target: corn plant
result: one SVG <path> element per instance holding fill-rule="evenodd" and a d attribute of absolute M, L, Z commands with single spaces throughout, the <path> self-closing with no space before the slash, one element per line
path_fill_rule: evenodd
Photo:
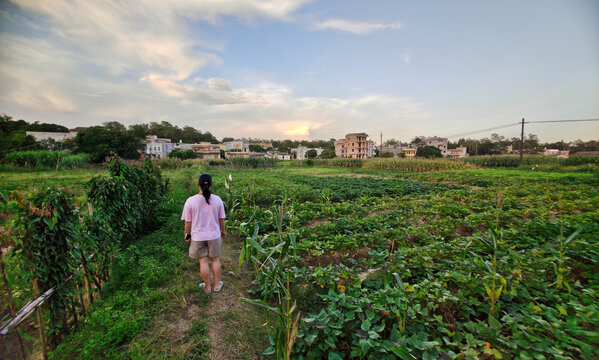
<path fill-rule="evenodd" d="M 503 233 L 499 227 L 499 220 L 504 201 L 502 188 L 500 186 L 496 199 L 496 217 L 494 226 L 489 223 L 489 229 L 485 237 L 480 239 L 483 243 L 489 247 L 493 254 L 493 257 L 491 267 L 485 260 L 483 263 L 491 275 L 491 284 L 484 283 L 485 288 L 491 302 L 490 313 L 491 316 L 495 316 L 495 307 L 500 297 L 503 290 L 507 285 L 505 278 L 497 273 L 497 254 L 499 247 L 503 240 Z M 501 283 L 501 285 L 498 284 L 498 279 Z"/>
<path fill-rule="evenodd" d="M 392 274 L 400 288 L 404 292 L 404 296 L 403 309 L 399 309 L 395 310 L 395 314 L 398 320 L 398 328 L 401 334 L 405 333 L 407 322 L 407 299 L 408 299 L 406 286 L 405 285 L 397 273 Z M 385 287 L 387 287 L 389 280 L 389 276 L 385 280 Z"/>
<path fill-rule="evenodd" d="M 565 263 L 568 258 L 566 254 L 566 247 L 569 243 L 573 241 L 576 236 L 582 231 L 582 227 L 579 228 L 571 234 L 564 240 L 564 235 L 563 216 L 560 219 L 560 234 L 558 238 L 559 244 L 559 248 L 557 260 L 557 263 L 553 263 L 554 270 L 556 277 L 556 281 L 549 285 L 550 287 L 555 285 L 557 289 L 561 289 L 562 286 L 565 286 L 570 293 L 571 289 L 565 278 L 569 269 Z M 558 195 L 558 204 L 560 211 L 562 210 L 561 197 L 561 191 Z"/>
<path fill-rule="evenodd" d="M 270 355 L 275 354 L 277 359 L 290 359 L 291 352 L 294 343 L 296 339 L 299 326 L 300 312 L 296 312 L 296 302 L 291 303 L 291 298 L 289 290 L 289 279 L 287 275 L 287 285 L 285 289 L 285 294 L 278 307 L 270 306 L 263 300 L 259 300 L 242 298 L 244 302 L 255 305 L 272 312 L 276 315 L 276 321 L 274 331 L 274 336 L 270 336 L 270 346 L 261 355 Z"/>

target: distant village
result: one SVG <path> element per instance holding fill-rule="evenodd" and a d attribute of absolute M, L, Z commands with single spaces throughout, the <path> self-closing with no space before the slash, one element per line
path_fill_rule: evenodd
<path fill-rule="evenodd" d="M 201 142 L 197 143 L 172 142 L 170 138 L 161 138 L 156 135 L 147 135 L 144 142 L 143 150 L 140 150 L 140 158 L 167 158 L 174 152 L 185 152 L 193 151 L 195 158 L 204 159 L 227 159 L 236 157 L 251 158 L 275 158 L 279 160 L 303 160 L 311 158 L 323 157 L 324 148 L 316 147 L 299 146 L 288 151 L 280 151 L 267 141 L 254 141 L 242 139 L 227 141 L 220 143 Z M 470 156 L 467 147 L 448 148 L 448 138 L 434 136 L 420 138 L 418 142 L 414 142 L 406 145 L 383 143 L 376 144 L 367 133 L 349 133 L 343 138 L 334 141 L 334 157 L 331 153 L 327 158 L 337 157 L 342 158 L 363 159 L 375 157 L 398 157 L 410 159 L 415 157 L 419 147 L 425 146 L 439 149 L 441 156 L 448 158 L 464 158 Z M 51 132 L 27 131 L 26 134 L 33 137 L 38 141 L 50 140 L 58 142 L 74 138 L 79 132 L 83 132 L 86 128 L 81 127 L 72 129 L 68 132 Z M 542 155 L 548 156 L 569 157 L 569 150 L 551 149 L 545 148 Z M 507 145 L 503 153 L 515 153 L 514 146 Z"/>

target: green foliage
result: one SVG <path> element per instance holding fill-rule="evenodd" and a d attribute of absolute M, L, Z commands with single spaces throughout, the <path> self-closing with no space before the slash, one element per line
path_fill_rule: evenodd
<path fill-rule="evenodd" d="M 259 180 L 253 183 L 251 194 L 266 193 L 286 182 L 290 186 L 304 186 L 312 201 L 289 201 L 282 216 L 283 234 L 295 234 L 294 254 L 288 254 L 289 264 L 281 278 L 290 278 L 289 292 L 295 296 L 302 315 L 292 356 L 299 359 L 342 358 L 388 359 L 409 358 L 592 358 L 599 355 L 593 345 L 597 340 L 594 328 L 599 325 L 596 289 L 598 283 L 595 268 L 599 261 L 599 225 L 597 174 L 545 173 L 521 170 L 488 170 L 422 172 L 396 174 L 391 171 L 359 169 L 361 175 L 395 176 L 397 180 L 362 177 L 312 177 L 304 174 L 333 174 L 335 169 L 314 167 L 281 169 L 284 175 L 256 170 Z M 242 238 L 251 239 L 257 244 L 244 258 L 260 258 L 281 246 L 277 229 L 271 225 L 278 213 L 265 196 L 258 209 L 255 202 L 245 201 L 250 192 L 248 187 L 238 195 L 242 202 L 228 220 L 241 222 Z M 268 267 L 258 264 L 253 293 L 262 298 L 273 291 Z M 555 216 L 556 191 L 566 190 L 559 218 Z M 439 162 L 461 166 L 464 162 L 443 160 Z M 398 273 L 403 285 L 386 274 Z M 241 188 L 246 179 L 234 173 Z M 434 182 L 458 183 L 463 186 L 434 184 Z"/>
<path fill-rule="evenodd" d="M 416 157 L 431 158 L 441 158 L 442 156 L 442 152 L 439 148 L 432 146 L 419 146 L 416 153 Z"/>
<path fill-rule="evenodd" d="M 183 160 L 190 159 L 194 159 L 197 157 L 195 151 L 191 149 L 183 151 L 176 150 L 172 151 L 169 155 L 169 158 L 177 158 Z"/>
<path fill-rule="evenodd" d="M 162 180 L 160 173 L 151 160 L 147 159 L 140 168 L 132 167 L 118 160 L 111 162 L 109 169 L 111 177 L 95 177 L 88 182 L 88 196 L 94 212 L 100 213 L 112 226 L 116 237 L 116 242 L 122 244 L 130 244 L 137 234 L 154 222 L 151 217 L 167 188 L 167 183 Z"/>
<path fill-rule="evenodd" d="M 227 160 L 228 164 L 233 167 L 248 167 L 252 168 L 265 167 L 276 167 L 279 160 L 272 158 L 252 158 L 234 157 Z"/>
<path fill-rule="evenodd" d="M 78 133 L 74 140 L 77 151 L 90 154 L 93 162 L 103 162 L 106 158 L 114 155 L 129 159 L 135 159 L 139 158 L 139 151 L 142 147 L 142 143 L 132 135 L 123 130 L 110 129 L 100 126 L 94 126 Z"/>
<path fill-rule="evenodd" d="M 381 158 L 365 159 L 336 158 L 331 160 L 319 159 L 314 160 L 315 165 L 323 166 L 370 169 L 385 170 L 408 171 L 420 172 L 458 169 L 473 169 L 478 166 L 471 164 L 455 160 L 443 159 L 409 159 L 397 158 L 389 159 Z"/>
<path fill-rule="evenodd" d="M 81 167 L 89 164 L 90 156 L 84 153 L 76 154 L 65 152 L 60 153 L 60 161 L 58 161 L 59 153 L 58 151 L 32 150 L 27 151 L 20 151 L 8 153 L 2 162 L 18 167 L 29 168 L 34 168 L 38 169 L 43 168 L 55 168 L 58 162 L 59 169 L 69 169 Z"/>
<path fill-rule="evenodd" d="M 315 149 L 311 149 L 306 152 L 306 157 L 309 159 L 313 159 L 317 157 L 317 151 Z"/>
<path fill-rule="evenodd" d="M 259 145 L 255 145 L 251 144 L 249 146 L 249 151 L 252 152 L 266 152 L 266 149 Z"/>
<path fill-rule="evenodd" d="M 574 166 L 592 164 L 599 164 L 599 156 L 572 156 L 568 158 L 562 158 L 547 156 L 532 156 L 523 156 L 523 160 L 522 164 L 526 166 L 550 165 L 569 166 Z M 486 156 L 470 157 L 462 159 L 462 161 L 485 167 L 520 167 L 520 157 L 515 155 L 513 156 Z"/>
<path fill-rule="evenodd" d="M 77 246 L 77 238 L 79 234 L 77 210 L 71 196 L 60 190 L 46 189 L 38 193 L 30 194 L 23 198 L 13 193 L 13 199 L 17 204 L 14 213 L 14 230 L 18 235 L 15 245 L 15 252 L 19 255 L 21 266 L 27 278 L 39 288 L 39 295 L 56 286 L 55 294 L 49 299 L 50 305 L 50 314 L 48 324 L 51 331 L 52 344 L 56 345 L 61 337 L 68 333 L 67 315 L 75 292 L 74 283 L 70 279 L 77 269 L 74 251 Z"/>
<path fill-rule="evenodd" d="M 336 157 L 336 155 L 334 149 L 326 149 L 321 153 L 320 158 L 325 159 L 331 159 Z"/>
<path fill-rule="evenodd" d="M 384 158 L 393 158 L 394 156 L 393 152 L 383 152 L 383 154 L 379 157 Z"/>

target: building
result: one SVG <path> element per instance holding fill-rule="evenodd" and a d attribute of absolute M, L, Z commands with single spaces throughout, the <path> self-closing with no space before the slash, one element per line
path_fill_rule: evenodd
<path fill-rule="evenodd" d="M 401 152 L 402 153 L 406 156 L 404 157 L 407 158 L 411 159 L 415 157 L 417 149 L 415 148 L 403 148 Z"/>
<path fill-rule="evenodd" d="M 56 142 L 61 142 L 67 139 L 70 139 L 75 137 L 77 133 L 75 132 L 44 132 L 30 131 L 26 131 L 26 135 L 34 137 L 37 142 L 44 140 L 51 139 Z"/>
<path fill-rule="evenodd" d="M 226 151 L 232 151 L 234 150 L 244 152 L 249 152 L 249 141 L 245 140 L 232 140 L 234 141 L 223 142 L 226 147 Z"/>
<path fill-rule="evenodd" d="M 394 157 L 398 156 L 398 154 L 402 152 L 402 148 L 401 146 L 393 145 L 382 145 L 384 146 L 379 146 L 378 148 L 380 152 L 380 156 L 385 153 L 392 153 Z"/>
<path fill-rule="evenodd" d="M 194 150 L 198 158 L 203 159 L 220 159 L 220 144 L 212 144 L 208 142 L 202 142 L 198 144 L 192 144 L 190 149 Z"/>
<path fill-rule="evenodd" d="M 146 144 L 145 151 L 146 155 L 156 158 L 166 158 L 175 148 L 176 144 L 171 142 L 171 140 L 167 138 L 159 138 L 155 135 L 146 135 Z"/>
<path fill-rule="evenodd" d="M 289 153 L 277 152 L 276 151 L 272 153 L 272 155 L 275 159 L 282 160 L 291 160 L 291 156 Z"/>
<path fill-rule="evenodd" d="M 454 149 L 449 149 L 449 153 L 448 156 L 452 158 L 464 158 L 469 156 L 469 154 L 467 152 L 467 148 L 465 147 L 462 147 Z"/>
<path fill-rule="evenodd" d="M 569 150 L 549 149 L 545 148 L 544 151 L 543 155 L 545 156 L 549 156 L 566 157 L 566 158 L 569 157 Z"/>
<path fill-rule="evenodd" d="M 370 140 L 368 140 L 366 144 L 367 148 L 366 153 L 367 151 L 367 157 L 374 157 L 376 154 L 376 145 L 374 141 Z"/>
<path fill-rule="evenodd" d="M 335 153 L 337 157 L 350 158 L 358 158 L 363 159 L 374 155 L 375 146 L 373 141 L 368 141 L 368 134 L 364 133 L 351 133 L 346 135 L 344 139 L 337 140 L 335 143 Z"/>
<path fill-rule="evenodd" d="M 308 151 L 312 150 L 316 150 L 317 156 L 320 156 L 324 149 L 320 148 L 312 148 L 301 146 L 297 147 L 299 148 L 294 148 L 290 149 L 291 157 L 298 160 L 303 160 L 307 159 L 306 154 Z"/>
<path fill-rule="evenodd" d="M 444 138 L 438 137 L 434 136 L 436 137 L 430 137 L 425 139 L 426 144 L 427 146 L 431 146 L 439 148 L 441 151 L 443 156 L 448 156 L 449 152 L 447 147 L 448 143 L 448 138 Z"/>
<path fill-rule="evenodd" d="M 232 158 L 248 158 L 250 157 L 250 153 L 249 151 L 245 152 L 234 151 L 230 151 L 225 153 L 225 156 L 227 159 Z"/>
<path fill-rule="evenodd" d="M 248 144 L 250 145 L 254 145 L 259 146 L 266 150 L 266 149 L 273 148 L 273 146 L 271 142 L 252 142 Z"/>

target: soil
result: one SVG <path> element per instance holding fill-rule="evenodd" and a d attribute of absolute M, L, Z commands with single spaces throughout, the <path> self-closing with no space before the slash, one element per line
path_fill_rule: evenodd
<path fill-rule="evenodd" d="M 349 259 L 366 259 L 370 258 L 370 254 L 368 252 L 369 248 L 364 248 L 354 250 L 350 250 L 336 251 L 318 256 L 310 256 L 305 258 L 302 262 L 302 267 L 317 266 L 323 267 L 330 264 L 334 265 L 344 263 L 345 265 L 349 265 Z"/>

